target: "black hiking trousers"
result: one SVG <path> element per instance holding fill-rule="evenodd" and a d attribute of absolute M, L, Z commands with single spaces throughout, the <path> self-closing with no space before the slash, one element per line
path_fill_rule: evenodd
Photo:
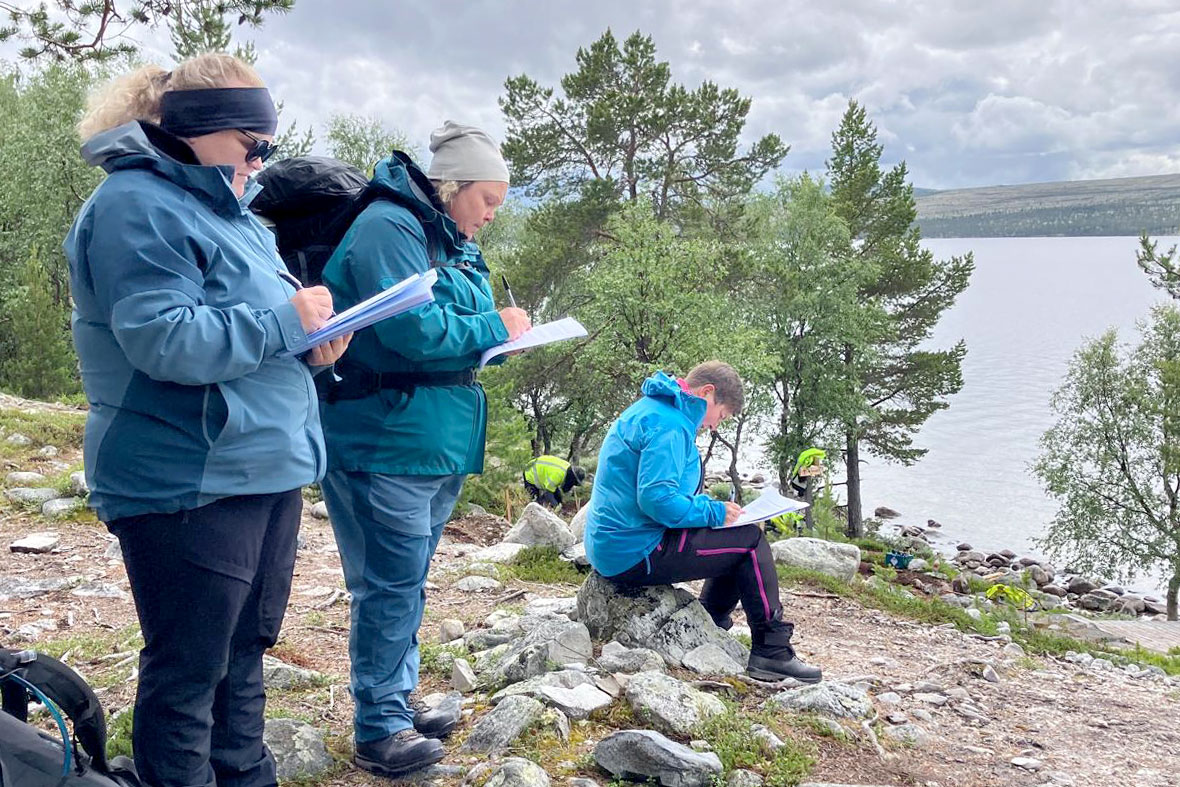
<path fill-rule="evenodd" d="M 263 743 L 264 705 L 262 654 L 276 643 L 290 591 L 302 503 L 299 489 L 281 493 L 229 497 L 189 511 L 128 517 L 108 522 L 108 529 L 118 537 L 145 643 L 141 651 L 132 735 L 135 762 L 142 783 L 151 787 L 271 787 L 277 783 L 274 759 Z"/>
<path fill-rule="evenodd" d="M 648 557 L 610 580 L 623 587 L 659 585 L 702 579 L 706 581 L 699 600 L 716 623 L 722 624 L 740 600 L 757 643 L 761 634 L 772 628 L 790 637 L 794 625 L 781 621 L 782 610 L 774 561 L 769 544 L 762 529 L 757 524 L 738 527 L 716 528 L 667 529 L 662 540 Z"/>

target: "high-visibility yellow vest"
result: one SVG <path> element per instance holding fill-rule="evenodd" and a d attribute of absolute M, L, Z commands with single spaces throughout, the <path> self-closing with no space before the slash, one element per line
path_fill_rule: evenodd
<path fill-rule="evenodd" d="M 562 484 L 570 465 L 568 461 L 552 455 L 543 455 L 531 461 L 524 471 L 525 480 L 542 490 L 554 493 Z"/>

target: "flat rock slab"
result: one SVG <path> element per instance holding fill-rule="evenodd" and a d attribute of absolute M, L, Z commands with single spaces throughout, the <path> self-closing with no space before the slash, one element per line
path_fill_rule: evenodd
<path fill-rule="evenodd" d="M 645 672 L 633 676 L 627 681 L 625 695 L 637 718 L 662 732 L 680 736 L 689 736 L 701 722 L 709 718 L 725 713 L 725 705 L 720 699 L 661 672 Z"/>
<path fill-rule="evenodd" d="M 780 708 L 803 712 L 812 712 L 835 718 L 870 718 L 873 714 L 873 707 L 869 695 L 861 689 L 845 684 L 833 682 L 819 683 L 786 690 L 769 698 L 764 705 L 771 709 Z"/>
<path fill-rule="evenodd" d="M 569 719 L 577 721 L 588 718 L 594 711 L 607 707 L 612 703 L 612 696 L 602 691 L 595 686 L 583 684 L 571 689 L 557 686 L 545 686 L 540 689 L 540 693 L 542 700 L 562 711 Z"/>
<path fill-rule="evenodd" d="M 52 551 L 60 542 L 60 535 L 54 531 L 30 533 L 10 544 L 10 550 L 15 553 L 44 554 Z"/>
<path fill-rule="evenodd" d="M 263 655 L 263 681 L 266 689 L 289 689 L 313 685 L 324 678 L 320 673 L 292 665 L 272 656 Z"/>
<path fill-rule="evenodd" d="M 81 583 L 81 577 L 31 579 L 20 577 L 12 577 L 0 576 L 0 600 L 19 599 L 26 599 L 71 588 Z"/>

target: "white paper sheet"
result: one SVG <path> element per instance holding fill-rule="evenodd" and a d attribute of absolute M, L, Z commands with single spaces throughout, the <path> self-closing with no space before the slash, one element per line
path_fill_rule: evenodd
<path fill-rule="evenodd" d="M 569 317 L 560 320 L 535 326 L 517 339 L 488 349 L 481 355 L 480 368 L 484 367 L 492 358 L 513 352 L 553 343 L 588 336 L 587 330 L 575 319 Z"/>
<path fill-rule="evenodd" d="M 736 527 L 761 522 L 788 512 L 800 512 L 807 508 L 808 504 L 804 502 L 788 498 L 773 490 L 768 489 L 749 505 L 743 506 L 744 512 L 739 519 L 728 527 Z"/>

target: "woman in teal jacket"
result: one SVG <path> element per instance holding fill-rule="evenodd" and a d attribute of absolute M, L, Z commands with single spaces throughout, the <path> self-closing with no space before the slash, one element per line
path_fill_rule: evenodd
<path fill-rule="evenodd" d="M 262 652 L 276 641 L 290 587 L 301 508 L 300 487 L 320 479 L 326 462 L 310 367 L 330 364 L 344 351 L 347 339 L 315 348 L 302 360 L 287 353 L 332 313 L 331 296 L 324 287 L 296 291 L 282 281 L 274 239 L 246 207 L 255 189 L 246 181 L 273 149 L 276 114 L 271 98 L 252 67 L 228 55 L 201 55 L 167 72 L 153 65 L 130 73 L 95 98 L 81 125 L 84 158 L 110 173 L 81 209 L 65 243 L 74 302 L 73 333 L 88 402 L 84 454 L 91 506 L 119 539 L 144 638 L 132 735 L 135 759 L 143 783 L 161 787 L 204 785 L 267 787 L 276 783 L 274 762 L 263 743 Z"/>
<path fill-rule="evenodd" d="M 486 266 L 471 238 L 495 213 L 505 196 L 510 176 L 496 145 L 484 132 L 449 122 L 431 136 L 433 158 L 428 177 L 403 154 L 379 162 L 371 187 L 378 198 L 359 215 L 326 265 L 323 275 L 340 308 L 346 308 L 413 274 L 436 270 L 433 302 L 359 332 L 338 372 L 342 379 L 328 391 L 322 413 L 330 465 L 322 486 L 352 599 L 350 645 L 356 763 L 364 769 L 395 777 L 439 761 L 445 752 L 436 738 L 448 734 L 458 720 L 458 709 L 429 712 L 410 703 L 410 693 L 417 686 L 419 661 L 417 633 L 425 607 L 424 586 L 432 556 L 467 475 L 482 472 L 487 400 L 474 375 L 483 351 L 522 334 L 530 325 L 522 309 L 495 309 Z"/>

